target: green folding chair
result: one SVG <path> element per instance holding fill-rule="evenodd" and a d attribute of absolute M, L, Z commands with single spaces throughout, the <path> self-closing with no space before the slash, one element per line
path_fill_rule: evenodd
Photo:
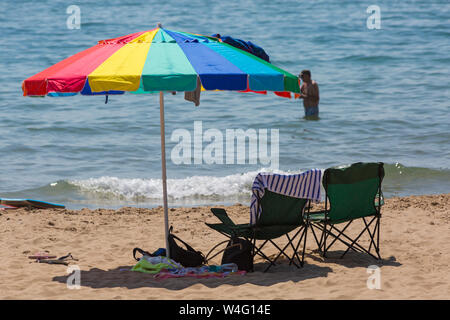
<path fill-rule="evenodd" d="M 383 163 L 363 163 L 359 162 L 346 167 L 330 168 L 325 170 L 322 182 L 326 194 L 325 199 L 325 210 L 318 212 L 309 212 L 305 214 L 307 226 L 311 229 L 319 250 L 324 258 L 330 247 L 338 240 L 347 246 L 346 251 L 342 254 L 341 259 L 350 250 L 366 253 L 376 259 L 381 259 L 379 248 L 380 224 L 382 200 L 381 184 L 384 177 Z M 345 232 L 352 223 L 360 218 L 364 224 L 363 230 L 353 239 Z M 366 248 L 358 242 L 364 234 L 368 234 L 370 239 L 370 246 Z M 321 232 L 321 236 L 319 241 L 315 231 Z M 376 256 L 370 252 L 374 248 Z M 332 241 L 328 242 L 331 235 Z M 370 228 L 373 223 L 373 229 Z M 343 225 L 345 227 L 337 227 Z"/>
<path fill-rule="evenodd" d="M 240 237 L 244 238 L 252 243 L 252 255 L 254 259 L 256 253 L 270 263 L 264 271 L 265 272 L 274 265 L 278 258 L 282 255 L 298 268 L 300 266 L 294 261 L 296 257 L 300 265 L 303 266 L 304 260 L 304 252 L 306 241 L 307 230 L 305 227 L 303 216 L 305 206 L 310 200 L 291 197 L 271 192 L 266 189 L 262 198 L 257 200 L 262 210 L 254 225 L 248 224 L 235 224 L 228 216 L 225 210 L 220 208 L 212 208 L 211 212 L 223 223 L 215 224 L 206 223 L 206 225 L 229 238 L 236 237 Z M 262 250 L 269 241 L 279 252 L 275 259 L 270 259 Z M 299 244 L 303 239 L 303 247 L 302 258 L 300 259 L 293 242 L 300 234 Z M 282 248 L 272 241 L 284 235 L 288 238 L 288 243 Z M 285 253 L 289 246 L 295 251 L 292 258 Z M 300 228 L 292 238 L 288 234 L 298 228 Z M 258 248 L 256 245 L 256 240 L 262 240 L 263 242 Z"/>

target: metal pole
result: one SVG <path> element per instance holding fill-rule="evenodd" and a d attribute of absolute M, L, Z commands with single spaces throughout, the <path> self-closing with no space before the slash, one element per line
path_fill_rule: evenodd
<path fill-rule="evenodd" d="M 161 140 L 161 150 L 162 172 L 163 194 L 164 220 L 165 230 L 165 236 L 166 254 L 170 259 L 170 253 L 168 241 L 169 230 L 168 211 L 167 189 L 166 166 L 165 140 L 165 132 L 164 109 L 164 95 L 162 91 L 160 91 L 160 118 Z"/>

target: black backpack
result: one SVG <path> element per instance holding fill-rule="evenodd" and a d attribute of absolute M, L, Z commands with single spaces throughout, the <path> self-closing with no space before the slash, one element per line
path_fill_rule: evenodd
<path fill-rule="evenodd" d="M 202 252 L 194 250 L 191 246 L 172 233 L 173 227 L 171 226 L 169 230 L 169 234 L 168 239 L 170 254 L 170 258 L 179 263 L 184 267 L 198 267 L 203 265 L 207 262 Z M 182 243 L 187 249 L 182 248 L 177 244 L 176 240 Z"/>
<path fill-rule="evenodd" d="M 232 237 L 228 242 L 227 247 L 224 251 L 221 264 L 234 263 L 238 266 L 238 270 L 243 270 L 249 272 L 253 272 L 253 261 L 252 248 L 253 246 L 251 242 L 245 239 L 240 238 L 236 237 Z"/>

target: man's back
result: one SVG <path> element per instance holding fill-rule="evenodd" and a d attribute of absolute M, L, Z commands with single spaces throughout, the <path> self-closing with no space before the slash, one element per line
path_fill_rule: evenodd
<path fill-rule="evenodd" d="M 312 80 L 309 82 L 303 82 L 302 86 L 301 87 L 301 92 L 303 96 L 303 104 L 305 108 L 308 107 L 318 107 L 320 98 L 319 95 L 319 89 L 318 84 L 316 81 Z"/>

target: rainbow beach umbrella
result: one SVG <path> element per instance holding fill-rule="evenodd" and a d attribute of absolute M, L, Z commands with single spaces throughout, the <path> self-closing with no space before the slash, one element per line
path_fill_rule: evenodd
<path fill-rule="evenodd" d="M 252 91 L 260 93 L 272 91 L 281 96 L 290 97 L 290 93 L 300 93 L 299 82 L 297 77 L 249 53 L 222 42 L 217 38 L 184 32 L 168 30 L 158 24 L 157 28 L 151 30 L 139 32 L 116 38 L 99 41 L 97 45 L 76 54 L 24 80 L 22 86 L 24 96 L 69 96 L 77 94 L 86 95 L 118 95 L 126 92 L 137 93 L 159 92 L 160 100 L 161 149 L 162 159 L 163 203 L 164 204 L 166 248 L 170 256 L 167 239 L 169 231 L 166 174 L 164 107 L 164 91 L 195 91 L 199 85 L 202 90 L 217 90 Z"/>

